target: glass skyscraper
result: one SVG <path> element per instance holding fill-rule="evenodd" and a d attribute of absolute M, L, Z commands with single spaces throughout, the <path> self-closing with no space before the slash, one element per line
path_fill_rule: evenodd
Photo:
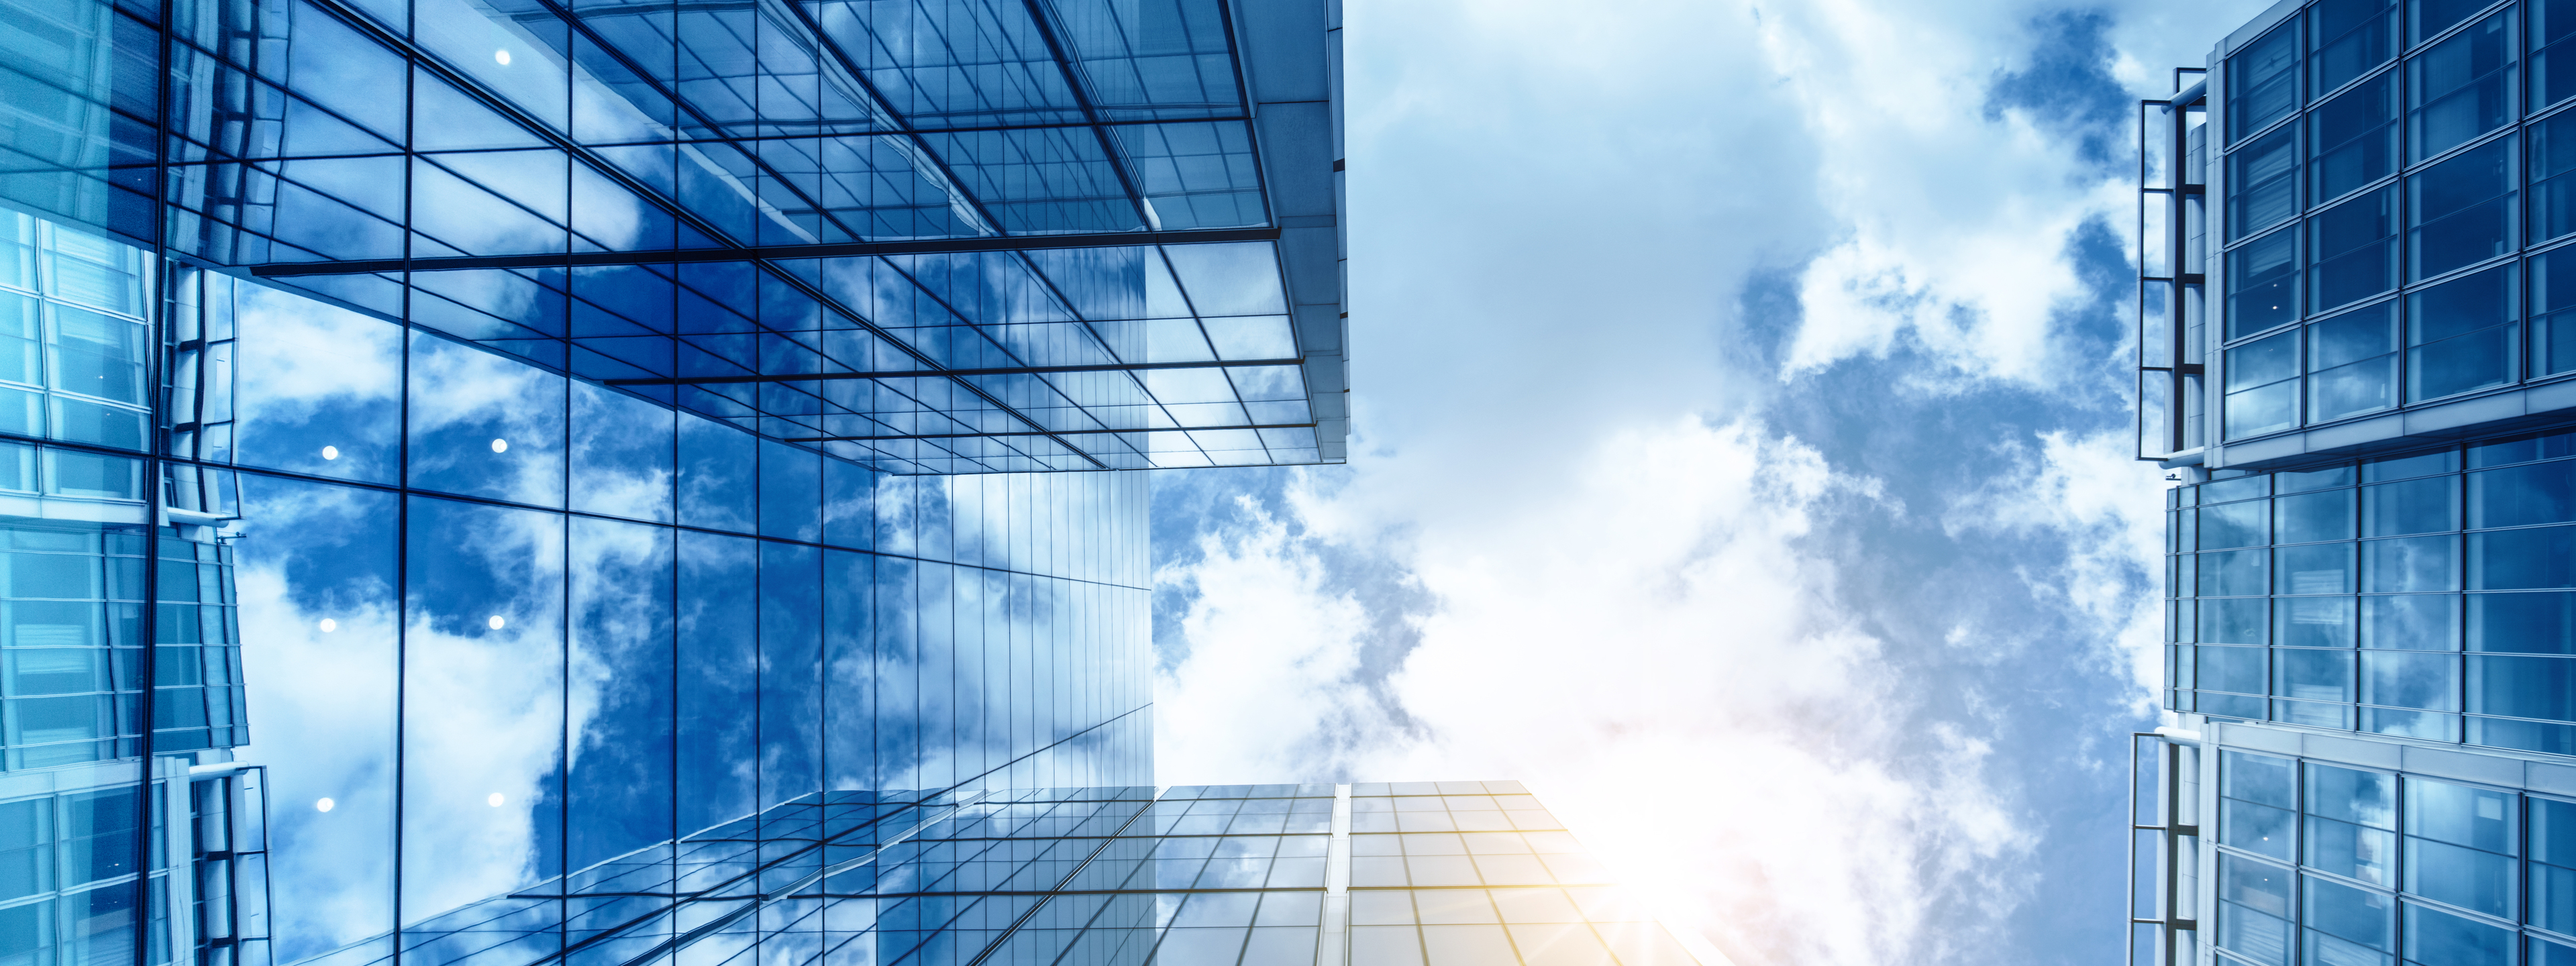
<path fill-rule="evenodd" d="M 2287 0 L 2221 39 L 2203 68 L 2176 70 L 2173 95 L 2141 105 L 2139 456 L 2167 468 L 2163 705 L 2178 723 L 2135 738 L 2128 951 L 2132 965 L 2576 964 L 2576 327 L 2576 1 Z"/>
<path fill-rule="evenodd" d="M 1337 6 L 1317 0 L 0 0 L 0 966 L 864 964 L 1665 964 L 1691 960 L 1515 782 L 1157 788 L 1152 764 L 1146 468 L 1340 463 L 1346 434 Z"/>

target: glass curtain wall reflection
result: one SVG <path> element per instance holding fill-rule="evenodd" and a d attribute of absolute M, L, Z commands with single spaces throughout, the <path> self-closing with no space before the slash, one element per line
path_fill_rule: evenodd
<path fill-rule="evenodd" d="M 174 266 L 165 277 L 168 454 L 159 459 L 67 444 L 14 443 L 19 496 L 3 492 L 1 807 L 10 815 L 9 954 L 33 963 L 199 960 L 260 963 L 390 954 L 410 934 L 534 888 L 559 896 L 510 911 L 521 963 L 558 951 L 620 905 L 575 910 L 566 888 L 629 891 L 640 864 L 662 861 L 663 890 L 716 873 L 684 870 L 676 841 L 741 841 L 753 856 L 814 832 L 780 817 L 830 796 L 914 800 L 965 791 L 1151 781 L 1144 662 L 1144 481 L 1134 474 L 896 477 L 477 346 L 222 274 Z M 155 474 L 165 506 L 143 499 Z M 421 938 L 424 957 L 455 943 Z"/>

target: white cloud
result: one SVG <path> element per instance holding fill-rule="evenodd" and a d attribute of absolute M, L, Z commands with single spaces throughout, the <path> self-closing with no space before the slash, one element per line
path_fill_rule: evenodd
<path fill-rule="evenodd" d="M 1834 471 L 1813 448 L 1746 423 L 1715 426 L 1688 420 L 1615 434 L 1577 456 L 1590 470 L 1557 498 L 1478 521 L 1381 517 L 1303 482 L 1291 500 L 1302 523 L 1330 522 L 1303 541 L 1269 518 L 1235 540 L 1206 539 L 1201 560 L 1164 571 L 1160 584 L 1192 584 L 1199 595 L 1180 618 L 1191 653 L 1158 681 L 1158 766 L 1167 782 L 1277 780 L 1290 775 L 1378 779 L 1513 778 L 1523 780 L 1631 883 L 1678 904 L 1681 922 L 1760 962 L 1879 963 L 1904 960 L 1940 934 L 1928 920 L 1935 897 L 1971 891 L 2007 904 L 2029 885 L 2016 860 L 2030 847 L 2004 796 L 1983 780 L 1989 749 L 1965 733 L 1909 734 L 1913 696 L 1884 652 L 1889 645 L 1850 618 L 1836 562 L 1801 544 L 1822 516 L 1900 514 L 1875 481 Z M 1324 580 L 1317 554 L 1364 552 L 1382 547 L 1437 605 L 1418 617 L 1419 642 L 1384 682 L 1396 715 L 1367 703 L 1356 653 L 1362 606 Z M 1366 490 L 1377 473 L 1361 467 L 1349 489 Z"/>
<path fill-rule="evenodd" d="M 1988 112 L 1986 90 L 2008 63 L 1999 38 L 2019 39 L 2035 5 L 1897 4 L 1826 0 L 1766 8 L 1760 18 L 1761 50 L 1818 148 L 1820 198 L 1841 232 L 1838 240 L 1808 264 L 1798 286 L 1805 319 L 1788 349 L 1784 378 L 1860 355 L 1884 357 L 1908 335 L 1934 359 L 1969 377 L 2052 384 L 2068 368 L 2049 330 L 2053 314 L 2090 298 L 2063 244 L 2086 222 L 2127 213 L 2135 202 L 2119 167 L 2104 169 L 2018 108 Z"/>

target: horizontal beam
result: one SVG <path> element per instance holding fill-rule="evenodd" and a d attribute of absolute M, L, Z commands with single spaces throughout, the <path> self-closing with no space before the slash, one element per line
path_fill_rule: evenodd
<path fill-rule="evenodd" d="M 1278 240 L 1281 229 L 1267 227 L 1217 230 L 1121 232 L 1034 236 L 995 236 L 968 238 L 624 252 L 595 252 L 273 263 L 250 266 L 251 273 L 258 278 L 478 269 L 555 268 L 871 256 L 1112 247 L 1158 244 L 1188 244 Z"/>
<path fill-rule="evenodd" d="M 1101 435 L 1158 432 L 1190 432 L 1224 430 L 1311 429 L 1317 425 L 1312 422 L 1300 423 L 1117 429 L 983 432 L 939 434 L 849 435 L 799 437 L 783 437 L 782 441 L 795 443 L 847 441 L 880 441 L 962 439 L 1000 437 Z"/>
<path fill-rule="evenodd" d="M 1072 373 L 1281 366 L 1302 366 L 1302 358 L 1255 360 L 1215 360 L 1196 362 L 1109 364 L 958 369 L 938 369 L 856 372 L 686 377 L 633 377 L 602 380 L 605 384 L 615 386 L 663 386 L 802 382 L 823 380 L 928 378 Z"/>

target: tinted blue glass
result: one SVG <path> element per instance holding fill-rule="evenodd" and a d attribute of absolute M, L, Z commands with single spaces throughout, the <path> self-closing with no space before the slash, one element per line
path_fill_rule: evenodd
<path fill-rule="evenodd" d="M 2306 864 L 2361 881 L 2382 885 L 2394 885 L 2397 814 L 2397 780 L 2391 775 L 2312 764 L 2308 767 Z"/>
<path fill-rule="evenodd" d="M 2391 707 L 2441 711 L 2457 710 L 2456 681 L 2457 658 L 2448 653 L 2366 650 L 2360 653 L 2362 703 Z"/>
<path fill-rule="evenodd" d="M 2576 73 L 2567 62 L 2571 48 L 2564 43 L 2576 30 L 2576 4 L 2568 0 L 2532 0 L 2526 4 L 2531 45 L 2531 101 L 2535 110 L 2555 104 L 2576 93 Z"/>
<path fill-rule="evenodd" d="M 409 483 L 416 487 L 551 507 L 562 506 L 567 380 L 492 352 L 425 333 L 415 333 L 411 343 L 409 421 Z"/>
<path fill-rule="evenodd" d="M 2576 661 L 2558 657 L 2471 656 L 2467 661 L 2469 712 L 2549 720 L 2576 721 Z"/>
<path fill-rule="evenodd" d="M 2226 352 L 2228 392 L 2225 399 L 2226 433 L 2231 440 L 2292 428 L 2297 425 L 2298 385 L 2298 334 L 2294 330 Z"/>
<path fill-rule="evenodd" d="M 2223 853 L 2219 862 L 2219 910 L 2215 941 L 2219 946 L 2265 966 L 2289 966 L 2292 877 L 2289 870 Z"/>
<path fill-rule="evenodd" d="M 398 660 L 397 601 L 398 497 L 377 491 L 246 474 L 242 482 L 243 513 L 271 528 L 262 539 L 237 543 L 247 701 L 262 718 L 258 760 L 296 763 L 269 770 L 269 864 L 276 955 L 291 962 L 387 933 L 394 926 Z M 330 688 L 305 686 L 325 674 Z"/>
<path fill-rule="evenodd" d="M 2217 549 L 2260 545 L 2269 542 L 2269 501 L 2256 500 L 2203 507 L 2198 513 L 2201 549 Z"/>
<path fill-rule="evenodd" d="M 403 906 L 438 911 L 503 893 L 562 872 L 564 727 L 564 520 L 560 515 L 414 496 L 407 504 L 403 670 Z"/>
<path fill-rule="evenodd" d="M 571 383 L 570 506 L 575 510 L 655 522 L 673 521 L 676 445 L 674 415 L 668 408 L 586 381 Z"/>
<path fill-rule="evenodd" d="M 2349 543 L 2331 543 L 2281 548 L 2277 550 L 2277 594 L 2347 594 L 2356 591 L 2354 545 Z"/>
<path fill-rule="evenodd" d="M 2538 376 L 2576 370 L 2576 312 L 2571 312 L 2576 306 L 2576 253 L 2550 252 L 2531 259 L 2532 361 L 2533 375 Z"/>
<path fill-rule="evenodd" d="M 2410 399 L 2427 399 L 2512 382 L 2516 377 L 2516 266 L 2509 264 L 2408 295 Z"/>
<path fill-rule="evenodd" d="M 2419 537 L 2365 541 L 2361 543 L 2363 591 L 2375 593 L 2409 593 L 2458 589 L 2458 569 L 2455 558 L 2457 538 L 2449 536 Z"/>
<path fill-rule="evenodd" d="M 755 436 L 702 417 L 682 412 L 678 418 L 678 500 L 680 524 L 747 533 L 754 532 L 757 494 L 758 442 Z"/>
<path fill-rule="evenodd" d="M 675 779 L 679 828 L 683 836 L 754 813 L 757 799 L 756 773 L 744 765 L 755 761 L 758 689 L 757 621 L 759 548 L 753 539 L 682 531 L 678 540 L 678 746 Z"/>
<path fill-rule="evenodd" d="M 2326 0 L 2311 9 L 2310 98 L 2329 92 L 2387 62 L 2396 53 L 2396 17 L 2399 5 L 2393 0 Z"/>
<path fill-rule="evenodd" d="M 2349 540 L 2354 534 L 2354 490 L 2343 489 L 2281 497 L 2274 501 L 2277 532 L 2276 541 L 2280 543 L 2303 543 L 2328 540 Z"/>
<path fill-rule="evenodd" d="M 2404 955 L 2410 960 L 2432 966 L 2511 966 L 2515 936 L 2506 930 L 2430 907 L 2406 903 L 2403 917 Z"/>
<path fill-rule="evenodd" d="M 2299 163 L 2297 127 L 2285 127 L 2228 155 L 2230 240 L 2246 237 L 2291 217 L 2300 208 L 2296 180 Z"/>
<path fill-rule="evenodd" d="M 2528 873 L 2525 921 L 2564 933 L 2576 926 L 2576 804 L 2540 798 L 2529 798 L 2527 814 L 2531 862 Z"/>
<path fill-rule="evenodd" d="M 2263 594 L 2267 592 L 2269 582 L 2268 569 L 2270 551 L 2262 548 L 2201 554 L 2198 561 L 2200 596 L 2230 596 Z"/>
<path fill-rule="evenodd" d="M 2394 897 L 2313 877 L 2304 877 L 2306 944 L 2308 962 L 2368 962 L 2385 960 L 2364 950 L 2394 952 Z"/>
<path fill-rule="evenodd" d="M 2510 857 L 2515 851 L 2516 797 L 2510 793 L 2443 782 L 2409 779 L 2406 783 L 2405 833 L 2407 854 L 2406 890 L 2491 915 L 2511 916 L 2513 865 Z"/>
<path fill-rule="evenodd" d="M 2430 452 L 2406 456 L 2372 460 L 2362 464 L 2362 482 L 2372 483 L 2454 471 L 2458 469 L 2458 450 L 2447 448 Z"/>
<path fill-rule="evenodd" d="M 2458 596 L 2446 594 L 2401 594 L 2381 596 L 2365 596 L 2360 599 L 2362 646 L 2372 648 L 2423 650 L 2447 650 L 2456 647 L 2458 629 Z"/>
<path fill-rule="evenodd" d="M 400 326 L 254 284 L 211 286 L 206 298 L 234 300 L 239 335 L 234 363 L 242 374 L 233 395 L 234 444 L 238 464 L 374 483 L 396 483 L 400 478 L 402 335 Z"/>
<path fill-rule="evenodd" d="M 2200 622 L 2198 639 L 2203 642 L 2260 645 L 2265 643 L 2267 598 L 2230 598 L 2201 601 L 2199 605 Z M 2220 687 L 2210 681 L 2238 682 L 2251 679 L 2257 685 L 2240 689 L 2250 693 L 2260 693 L 2260 655 L 2248 656 L 2226 652 L 2217 656 L 2215 660 L 2247 662 L 2242 666 L 2254 668 L 2250 679 L 2230 674 L 2212 677 L 2211 662 L 2213 658 L 2205 654 L 2203 660 L 2203 686 Z M 2231 686 L 2221 690 L 2241 690 Z"/>
<path fill-rule="evenodd" d="M 2556 654 L 2576 654 L 2576 593 L 2513 593 L 2509 594 L 2473 594 L 2468 596 L 2468 649 L 2478 651 Z"/>
<path fill-rule="evenodd" d="M 2274 650 L 2275 669 L 2272 692 L 2276 696 L 2313 701 L 2349 702 L 2352 698 L 2354 653 L 2346 650 L 2306 650 L 2285 648 Z"/>
<path fill-rule="evenodd" d="M 769 440 L 761 440 L 759 456 L 760 505 L 760 532 L 764 536 L 812 542 L 822 540 L 822 456 L 811 451 Z"/>
<path fill-rule="evenodd" d="M 2468 553 L 2469 588 L 2482 590 L 2533 589 L 2576 586 L 2576 527 L 2556 526 L 2470 534 Z"/>
<path fill-rule="evenodd" d="M 2231 339 L 2254 334 L 2293 320 L 2297 316 L 2299 275 L 2296 253 L 2298 232 L 2286 230 L 2264 237 L 2228 253 L 2227 274 L 2233 284 L 2230 290 L 2227 333 Z"/>
<path fill-rule="evenodd" d="M 576 733 L 573 760 L 567 771 L 567 864 L 577 870 L 673 838 L 674 659 L 677 586 L 675 534 L 670 529 L 578 517 L 570 522 L 570 658 L 575 696 L 594 710 Z"/>
<path fill-rule="evenodd" d="M 2347 464 L 2309 470 L 2276 472 L 2272 474 L 2277 492 L 2284 494 L 2307 492 L 2326 488 L 2351 486 L 2354 480 L 2354 468 Z"/>
<path fill-rule="evenodd" d="M 2511 121 L 2517 92 L 2511 10 L 2475 24 L 2407 60 L 2412 156 L 2416 161 L 2431 157 Z"/>
<path fill-rule="evenodd" d="M 2328 422 L 2398 405 L 2398 310 L 2395 301 L 2381 301 L 2373 307 L 2358 309 L 2308 326 L 2308 422 Z"/>
<path fill-rule="evenodd" d="M 2469 474 L 2469 525 L 2473 528 L 2519 526 L 2576 520 L 2576 462 L 2560 461 Z"/>
<path fill-rule="evenodd" d="M 2274 645 L 2282 647 L 2321 648 L 2348 648 L 2354 646 L 2357 623 L 2354 599 L 2349 597 L 2304 597 L 2279 599 L 2274 602 Z"/>
<path fill-rule="evenodd" d="M 2297 17 L 2254 42 L 2228 61 L 2230 141 L 2234 141 L 2288 115 L 2296 107 L 2299 99 L 2297 91 L 2300 33 Z"/>
<path fill-rule="evenodd" d="M 2481 0 L 2409 0 L 2410 40 L 2417 44 L 2435 36 L 2489 5 Z"/>
<path fill-rule="evenodd" d="M 2391 186 L 2325 210 L 2308 221 L 2311 233 L 2309 295 L 2311 312 L 2324 312 L 2395 289 L 2397 282 L 2397 192 Z"/>
<path fill-rule="evenodd" d="M 760 560 L 759 717 L 760 804 L 763 808 L 819 795 L 823 789 L 823 627 L 826 620 L 821 551 L 815 548 L 763 541 Z"/>
<path fill-rule="evenodd" d="M 2409 278 L 2421 279 L 2511 252 L 2515 245 L 2515 142 L 2509 137 L 2475 148 L 2408 179 L 2410 213 Z"/>

